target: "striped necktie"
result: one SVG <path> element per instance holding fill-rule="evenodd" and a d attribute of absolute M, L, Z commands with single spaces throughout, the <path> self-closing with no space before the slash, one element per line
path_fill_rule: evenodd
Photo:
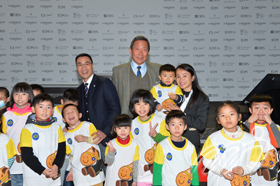
<path fill-rule="evenodd" d="M 85 97 L 87 97 L 88 93 L 89 90 L 87 86 L 89 84 L 87 83 L 83 84 L 85 85 L 84 94 L 85 92 Z"/>

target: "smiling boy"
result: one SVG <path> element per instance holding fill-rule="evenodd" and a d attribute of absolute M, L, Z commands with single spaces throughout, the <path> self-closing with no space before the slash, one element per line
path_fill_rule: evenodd
<path fill-rule="evenodd" d="M 55 121 L 51 116 L 52 116 L 54 109 L 53 98 L 46 94 L 38 94 L 34 99 L 32 105 L 32 110 L 34 114 L 30 115 L 28 118 L 25 126 L 22 130 L 20 140 L 20 145 L 23 163 L 23 175 L 24 185 L 34 185 L 47 186 L 52 185 L 57 186 L 61 185 L 60 179 L 55 179 L 61 175 L 59 170 L 63 163 L 66 151 L 65 138 L 62 131 L 61 127 Z"/>

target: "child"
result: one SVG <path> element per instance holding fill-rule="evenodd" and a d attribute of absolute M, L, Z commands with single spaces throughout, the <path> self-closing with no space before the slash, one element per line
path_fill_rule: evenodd
<path fill-rule="evenodd" d="M 60 100 L 61 104 L 62 105 L 55 106 L 54 110 L 53 117 L 56 121 L 61 127 L 64 133 L 68 132 L 65 126 L 65 123 L 63 122 L 61 112 L 63 108 L 66 104 L 70 104 L 78 105 L 79 103 L 80 97 L 80 93 L 75 89 L 71 89 L 71 88 L 64 91 L 62 99 Z M 68 164 L 70 164 L 68 156 L 66 156 L 64 162 L 64 163 L 61 169 L 61 180 L 64 184 L 66 177 L 65 178 L 65 173 L 68 165 L 68 168 L 70 165 Z M 69 185 L 72 184 L 70 183 L 72 182 L 65 183 Z"/>
<path fill-rule="evenodd" d="M 2 119 L 2 128 L 3 132 L 7 134 L 10 138 L 12 138 L 16 147 L 17 151 L 16 161 L 13 164 L 10 170 L 11 175 L 11 179 L 12 185 L 17 184 L 21 185 L 23 184 L 22 169 L 22 160 L 20 148 L 20 135 L 22 130 L 25 125 L 27 118 L 32 112 L 30 103 L 32 102 L 33 98 L 33 93 L 31 88 L 30 85 L 24 82 L 20 82 L 15 85 L 12 90 L 11 95 L 11 103 L 10 108 L 7 108 L 7 111 L 3 114 Z"/>
<path fill-rule="evenodd" d="M 9 169 L 14 161 L 15 157 L 15 156 L 17 153 L 12 139 L 7 135 L 3 133 L 2 128 L 2 123 L 0 119 L 0 150 L 1 148 L 0 155 L 0 185 L 11 185 L 10 177 L 10 173 Z M 2 117 L 2 113 L 0 110 L 0 117 Z"/>
<path fill-rule="evenodd" d="M 170 135 L 165 126 L 165 118 L 161 116 L 154 114 L 155 109 L 154 100 L 152 95 L 148 90 L 139 89 L 134 92 L 130 101 L 129 108 L 135 119 L 133 119 L 132 124 L 131 131 L 134 139 L 139 147 L 139 161 L 137 179 L 137 186 L 146 185 L 152 185 L 152 181 L 153 163 L 154 153 L 156 146 L 156 142 L 159 142 L 166 137 Z"/>
<path fill-rule="evenodd" d="M 6 106 L 7 108 L 6 104 L 10 101 L 9 93 L 8 89 L 7 89 L 4 87 L 0 87 L 0 111 L 2 111 L 2 113 L 6 112 Z"/>
<path fill-rule="evenodd" d="M 37 84 L 32 84 L 30 85 L 33 91 L 34 96 L 37 96 L 39 94 L 44 93 L 44 89 L 41 85 Z"/>
<path fill-rule="evenodd" d="M 70 157 L 72 167 L 69 173 L 66 178 L 66 181 L 74 181 L 74 185 L 77 186 L 89 185 L 98 186 L 102 186 L 105 178 L 102 168 L 103 164 L 101 157 L 99 146 L 95 144 L 90 144 L 86 142 L 77 142 L 75 138 L 77 135 L 81 135 L 89 137 L 93 133 L 97 131 L 95 127 L 92 123 L 85 121 L 81 122 L 80 119 L 83 116 L 80 112 L 79 107 L 73 104 L 68 104 L 64 106 L 62 112 L 63 120 L 68 128 L 68 130 L 65 136 L 67 140 L 67 149 L 71 150 L 72 161 Z"/>
<path fill-rule="evenodd" d="M 63 132 L 66 132 L 68 130 L 65 127 L 65 123 L 63 122 L 61 112 L 63 108 L 66 104 L 70 104 L 78 105 L 80 100 L 80 93 L 75 89 L 71 89 L 71 88 L 64 91 L 63 98 L 60 100 L 61 104 L 62 105 L 55 106 L 54 112 L 53 116 L 60 125 L 63 130 Z"/>
<path fill-rule="evenodd" d="M 131 125 L 131 120 L 129 116 L 125 114 L 121 114 L 123 115 L 116 116 L 113 123 L 111 130 L 111 136 L 113 139 L 107 145 L 105 153 L 105 157 L 106 163 L 111 166 L 108 166 L 106 172 L 106 177 L 105 186 L 120 185 L 129 185 L 136 186 L 138 162 L 139 158 L 138 146 L 134 140 L 130 137 Z"/>
<path fill-rule="evenodd" d="M 63 163 L 66 151 L 65 140 L 61 127 L 55 121 L 52 117 L 54 106 L 53 99 L 50 95 L 44 94 L 38 94 L 34 99 L 32 105 L 32 111 L 34 114 L 30 115 L 27 120 L 25 126 L 22 130 L 20 138 L 20 146 L 22 154 L 23 164 L 23 177 L 24 185 L 34 185 L 47 186 L 51 185 L 56 186 L 61 186 L 61 180 L 56 178 L 60 176 L 59 170 Z"/>
<path fill-rule="evenodd" d="M 270 116 L 273 110 L 272 106 L 273 104 L 272 96 L 260 94 L 256 94 L 249 99 L 249 110 L 252 115 L 248 119 L 245 123 L 245 126 L 249 129 L 251 134 L 254 135 L 259 142 L 262 147 L 265 154 L 265 160 L 261 164 L 261 168 L 257 172 L 257 173 L 252 176 L 252 186 L 259 185 L 263 186 L 268 185 L 277 185 L 278 160 L 278 156 L 276 153 L 276 148 L 279 148 L 280 141 L 280 137 L 279 126 L 275 124 L 272 120 Z"/>
<path fill-rule="evenodd" d="M 153 181 L 153 185 L 161 185 L 165 186 L 178 185 L 182 185 L 189 186 L 190 184 L 195 185 L 199 185 L 198 173 L 197 164 L 197 155 L 196 150 L 193 144 L 185 138 L 181 136 L 187 128 L 186 118 L 185 114 L 181 111 L 177 110 L 172 110 L 167 114 L 166 119 L 166 127 L 170 132 L 171 136 L 161 141 L 157 146 L 155 154 L 154 163 Z"/>
<path fill-rule="evenodd" d="M 262 149 L 258 142 L 254 138 L 253 136 L 241 130 L 238 124 L 241 118 L 241 116 L 238 105 L 236 103 L 228 101 L 221 103 L 216 107 L 216 121 L 224 127 L 219 131 L 215 132 L 208 137 L 203 147 L 201 154 L 203 157 L 203 163 L 205 167 L 209 169 L 207 184 L 209 186 L 224 185 L 222 186 L 239 185 L 241 180 L 242 185 L 250 185 L 250 174 L 256 171 L 260 167 L 260 162 L 263 158 Z"/>
<path fill-rule="evenodd" d="M 166 117 L 165 110 L 162 104 L 165 100 L 169 98 L 173 100 L 174 100 L 177 105 L 183 102 L 183 94 L 181 88 L 178 86 L 173 84 L 175 79 L 175 71 L 176 71 L 174 66 L 169 64 L 165 64 L 160 67 L 159 72 L 159 79 L 162 81 L 157 85 L 153 86 L 151 90 L 150 91 L 152 94 L 155 100 L 155 105 L 156 111 L 155 113 Z"/>

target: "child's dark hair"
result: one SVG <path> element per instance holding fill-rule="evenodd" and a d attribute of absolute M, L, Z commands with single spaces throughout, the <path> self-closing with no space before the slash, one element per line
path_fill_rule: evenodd
<path fill-rule="evenodd" d="M 270 95 L 262 94 L 256 94 L 252 96 L 249 98 L 249 107 L 251 107 L 254 102 L 256 103 L 265 102 L 269 102 L 269 103 L 272 109 L 273 107 L 273 100 L 271 96 Z"/>
<path fill-rule="evenodd" d="M 73 106 L 77 109 L 78 113 L 81 113 L 81 111 L 79 107 L 79 106 L 72 104 L 68 104 L 64 106 L 61 112 L 62 116 L 63 119 L 64 117 L 64 111 L 67 107 L 72 106 Z M 66 128 L 70 127 L 69 126 L 69 125 L 66 121 L 65 125 L 66 123 Z"/>
<path fill-rule="evenodd" d="M 1 119 L 0 120 L 0 133 L 3 133 L 2 126 L 2 119 Z M 0 109 L 0 118 L 3 118 L 2 117 L 3 113 L 2 112 Z"/>
<path fill-rule="evenodd" d="M 9 96 L 9 92 L 8 89 L 4 87 L 0 87 L 0 92 L 4 92 L 6 98 L 10 97 Z"/>
<path fill-rule="evenodd" d="M 154 99 L 150 91 L 142 89 L 137 89 L 133 94 L 130 100 L 129 107 L 130 111 L 135 119 L 138 115 L 135 111 L 134 105 L 137 103 L 139 103 L 140 99 L 143 99 L 143 102 L 148 103 L 150 105 L 150 109 L 148 115 L 150 115 L 155 112 L 155 108 Z"/>
<path fill-rule="evenodd" d="M 161 66 L 159 70 L 159 75 L 161 75 L 161 72 L 164 71 L 170 72 L 174 72 L 175 75 L 176 70 L 174 66 L 170 64 L 165 64 Z"/>
<path fill-rule="evenodd" d="M 14 93 L 19 93 L 24 92 L 29 94 L 29 98 L 30 98 L 28 102 L 28 103 L 32 103 L 34 97 L 32 88 L 31 87 L 28 83 L 24 82 L 20 82 L 18 83 L 14 86 L 12 90 L 11 95 L 10 101 L 11 103 L 10 107 L 12 108 L 15 103 L 13 97 Z"/>
<path fill-rule="evenodd" d="M 168 126 L 170 122 L 173 118 L 177 118 L 181 119 L 182 118 L 184 122 L 185 125 L 187 125 L 187 118 L 185 114 L 181 111 L 177 110 L 171 110 L 167 115 L 165 121 L 166 119 L 166 123 Z"/>
<path fill-rule="evenodd" d="M 54 102 L 53 98 L 49 95 L 45 93 L 41 93 L 43 94 L 38 94 L 38 95 L 34 97 L 32 104 L 32 106 L 36 107 L 35 106 L 35 105 L 41 103 L 39 102 L 50 101 L 52 103 L 52 107 L 54 107 Z"/>
<path fill-rule="evenodd" d="M 33 90 L 37 90 L 41 92 L 42 93 L 44 93 L 44 89 L 41 85 L 37 84 L 32 84 L 30 85 L 32 89 Z"/>
<path fill-rule="evenodd" d="M 114 118 L 113 125 L 112 123 L 110 134 L 112 139 L 117 137 L 117 133 L 115 131 L 116 128 L 121 127 L 131 127 L 131 118 L 126 114 L 120 114 L 122 115 L 118 115 Z"/>
<path fill-rule="evenodd" d="M 231 107 L 236 111 L 239 116 L 240 112 L 240 109 L 237 103 L 233 102 L 229 100 L 227 100 L 227 101 L 219 103 L 216 107 L 215 111 L 216 117 L 217 118 L 219 118 L 219 112 L 222 107 L 227 106 L 227 105 Z"/>
<path fill-rule="evenodd" d="M 66 102 L 66 101 L 79 102 L 80 100 L 80 92 L 79 94 L 78 90 L 71 88 L 66 90 L 65 89 L 63 96 L 63 101 Z"/>

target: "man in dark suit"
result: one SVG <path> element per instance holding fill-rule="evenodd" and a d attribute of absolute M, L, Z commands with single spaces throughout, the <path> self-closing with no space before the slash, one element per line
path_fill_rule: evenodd
<path fill-rule="evenodd" d="M 88 121 L 94 124 L 98 132 L 92 134 L 94 143 L 99 145 L 103 157 L 105 153 L 106 142 L 109 142 L 110 138 L 110 131 L 113 120 L 115 116 L 120 114 L 121 111 L 120 106 L 119 98 L 115 87 L 110 79 L 93 74 L 94 65 L 90 54 L 82 53 L 77 56 L 75 60 L 76 64 L 77 71 L 83 79 L 83 83 L 76 89 L 80 92 L 81 98 L 79 105 L 82 113 L 82 117 L 83 121 Z"/>

